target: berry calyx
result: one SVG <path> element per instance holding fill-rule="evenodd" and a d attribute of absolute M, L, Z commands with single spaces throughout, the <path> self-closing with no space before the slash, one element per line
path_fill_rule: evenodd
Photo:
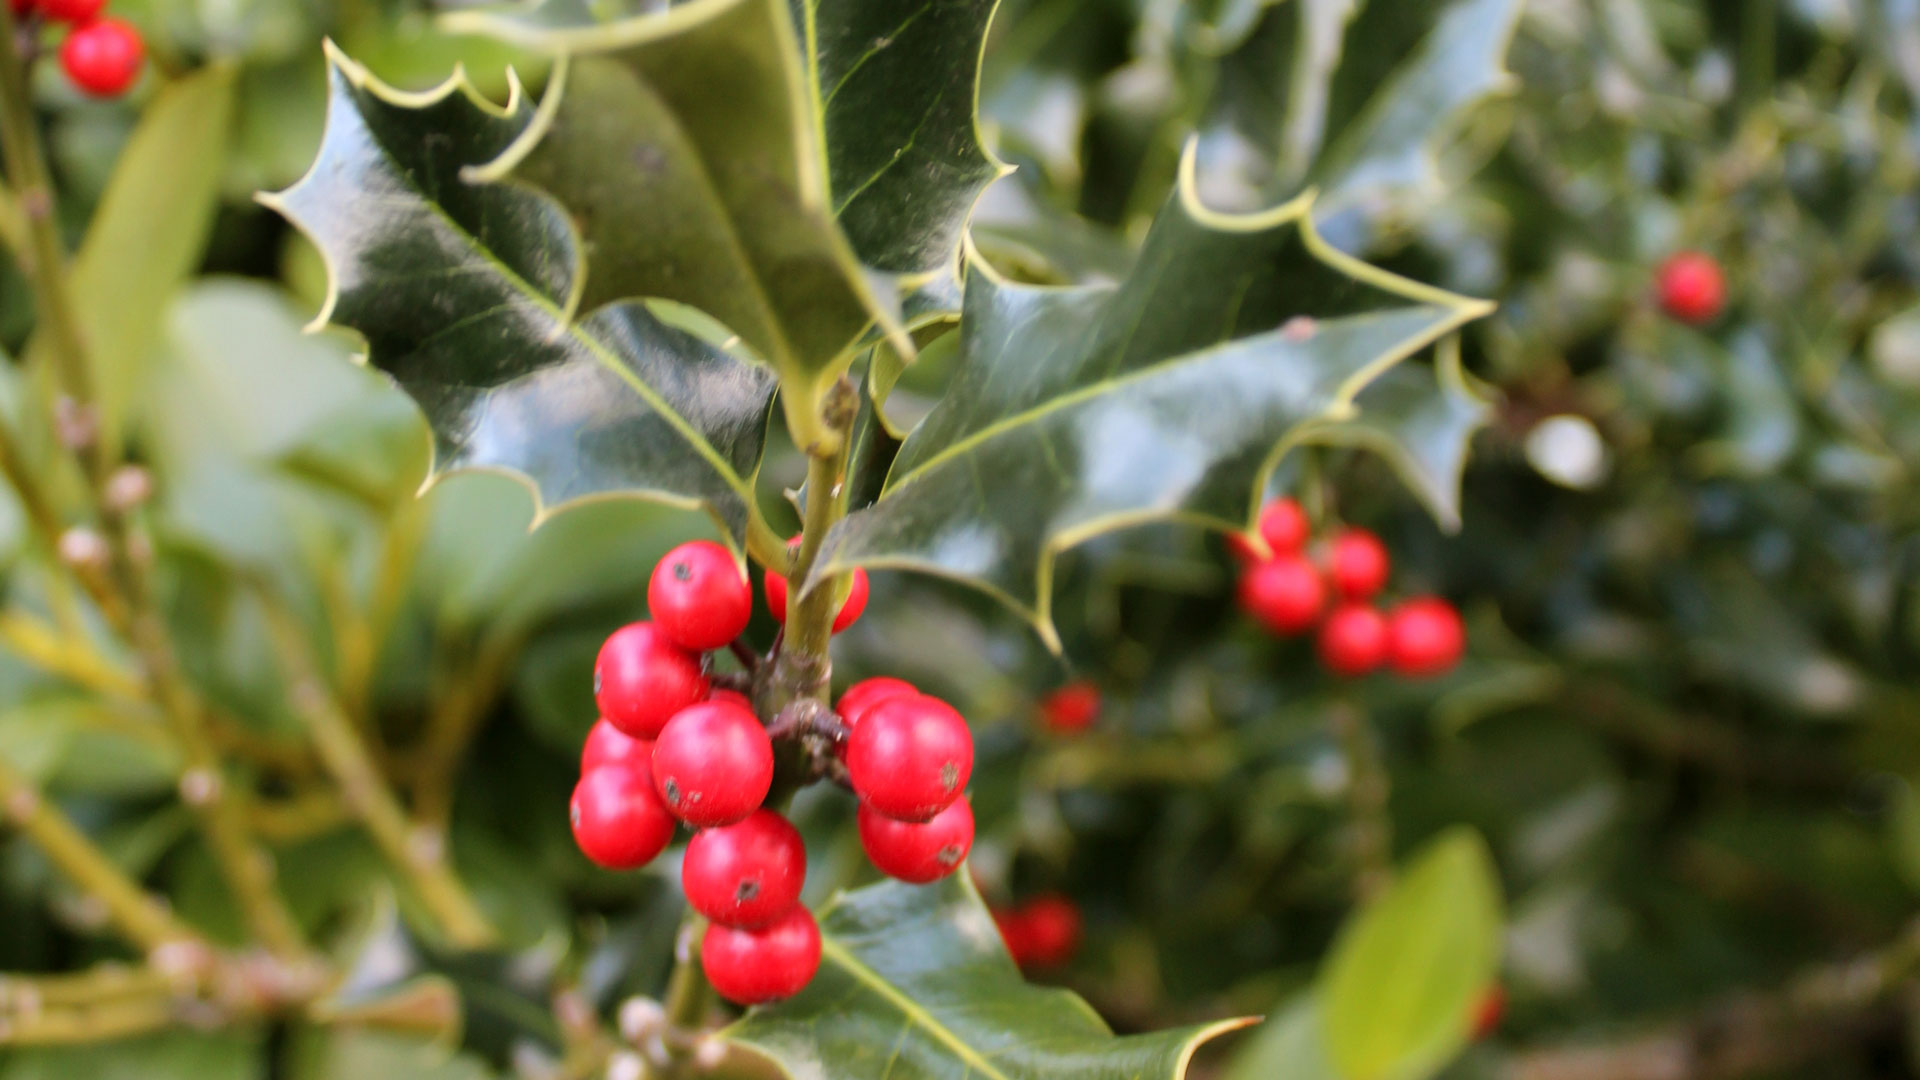
<path fill-rule="evenodd" d="M 1705 325 L 1717 319 L 1724 309 L 1727 291 L 1724 271 L 1713 257 L 1697 251 L 1682 251 L 1671 256 L 1659 267 L 1656 277 L 1657 299 L 1662 309 L 1671 317 L 1693 325 Z"/>
<path fill-rule="evenodd" d="M 65 22 L 78 26 L 94 20 L 106 6 L 106 0 L 38 0 L 26 6 L 37 7 L 47 18 Z"/>
<path fill-rule="evenodd" d="M 1354 602 L 1340 605 L 1330 613 L 1320 631 L 1317 643 L 1318 654 L 1324 666 L 1335 675 L 1354 677 L 1373 671 L 1386 661 L 1388 650 L 1388 631 L 1386 619 L 1378 610 L 1366 604 Z"/>
<path fill-rule="evenodd" d="M 656 742 L 652 764 L 655 785 L 669 812 L 689 824 L 708 829 L 741 821 L 758 809 L 770 791 L 774 767 L 771 739 L 752 712 L 729 702 L 706 702 L 683 709 L 665 726 Z"/>
<path fill-rule="evenodd" d="M 581 774 L 585 775 L 604 765 L 630 766 L 637 761 L 644 768 L 650 764 L 653 746 L 651 742 L 634 738 L 625 734 L 604 719 L 599 719 L 591 728 L 584 742 L 581 759 Z"/>
<path fill-rule="evenodd" d="M 798 902 L 805 875 L 806 861 L 804 845 L 798 830 L 779 813 L 761 808 L 736 824 L 699 831 L 688 844 L 682 864 L 682 886 L 691 907 L 717 924 L 736 927 L 762 927 L 784 916 Z"/>
<path fill-rule="evenodd" d="M 645 621 L 629 624 L 610 635 L 599 652 L 595 668 L 595 696 L 603 717 L 626 734 L 641 739 L 654 739 L 677 712 L 705 699 L 710 688 L 698 657 L 673 642 L 657 625 Z"/>
<path fill-rule="evenodd" d="M 138 78 L 144 62 L 145 48 L 140 33 L 130 24 L 114 18 L 102 18 L 72 30 L 60 47 L 59 54 L 62 67 L 72 82 L 86 93 L 96 96 L 116 96 L 126 91 Z"/>
<path fill-rule="evenodd" d="M 571 829 L 581 851 L 595 863 L 607 869 L 628 870 L 642 866 L 660 854 L 671 840 L 676 823 L 658 797 L 644 761 L 600 766 L 584 775 L 575 787 L 570 804 Z"/>
<path fill-rule="evenodd" d="M 863 613 L 869 598 L 869 582 L 865 569 L 857 568 L 852 572 L 847 594 L 833 620 L 830 632 L 838 634 L 851 626 Z M 769 570 L 765 575 L 764 590 L 769 612 L 777 622 L 785 623 L 787 615 L 789 585 L 785 576 Z M 789 545 L 789 551 L 798 547 L 795 543 Z"/>
<path fill-rule="evenodd" d="M 894 698 L 918 696 L 919 690 L 906 680 L 884 676 L 878 676 L 863 680 L 849 687 L 840 697 L 836 709 L 843 723 L 850 728 L 858 724 L 867 712 L 881 703 Z"/>
<path fill-rule="evenodd" d="M 955 802 L 970 779 L 974 753 L 971 735 L 963 718 L 946 703 L 925 695 L 892 698 L 872 707 L 852 730 L 848 740 L 846 757 L 849 779 L 855 792 L 878 813 L 903 821 L 928 821 Z"/>
<path fill-rule="evenodd" d="M 1305 557 L 1298 555 L 1285 555 L 1249 566 L 1240 577 L 1237 600 L 1245 611 L 1269 630 L 1280 635 L 1302 634 L 1316 623 L 1326 602 L 1326 587 L 1321 575 Z"/>
<path fill-rule="evenodd" d="M 1333 540 L 1328 553 L 1328 575 L 1337 593 L 1346 599 L 1363 600 L 1372 597 L 1385 586 L 1390 572 L 1391 561 L 1385 546 L 1374 534 L 1364 529 L 1352 528 L 1343 531 Z"/>
<path fill-rule="evenodd" d="M 808 984 L 818 969 L 822 943 L 816 922 L 804 906 L 796 905 L 782 918 L 763 928 L 737 928 L 711 923 L 702 938 L 701 961 L 708 980 L 722 996 L 742 1006 L 768 1003 L 792 996 Z"/>
<path fill-rule="evenodd" d="M 869 804 L 862 804 L 857 815 L 858 830 L 862 846 L 874 866 L 888 876 L 911 883 L 925 884 L 947 877 L 964 862 L 971 848 L 975 831 L 975 820 L 968 800 L 964 796 L 925 823 L 900 821 L 879 813 Z"/>
<path fill-rule="evenodd" d="M 724 647 L 744 630 L 752 614 L 751 586 L 728 550 L 713 541 L 699 540 L 683 543 L 668 552 L 655 567 L 648 586 L 648 607 L 655 624 L 680 647 L 697 652 Z"/>
<path fill-rule="evenodd" d="M 1076 903 L 1063 895 L 1047 894 L 1012 908 L 994 911 L 994 918 L 1011 957 L 1022 969 L 1033 970 L 1057 967 L 1069 961 L 1077 950 L 1082 936 L 1082 916 Z"/>
<path fill-rule="evenodd" d="M 1084 731 L 1092 726 L 1098 718 L 1101 707 L 1101 697 L 1098 687 L 1089 681 L 1079 680 L 1060 687 L 1045 696 L 1040 703 L 1040 717 L 1046 729 L 1061 734 L 1072 734 Z"/>
<path fill-rule="evenodd" d="M 1413 678 L 1431 677 L 1443 674 L 1455 667 L 1465 652 L 1466 640 L 1464 624 L 1457 610 L 1447 601 L 1432 596 L 1406 600 L 1388 614 L 1389 662 L 1396 673 Z"/>

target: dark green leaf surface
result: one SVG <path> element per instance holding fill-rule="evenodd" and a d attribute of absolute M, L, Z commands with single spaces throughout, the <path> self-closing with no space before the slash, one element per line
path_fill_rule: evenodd
<path fill-rule="evenodd" d="M 1425 1080 L 1468 1044 L 1476 1002 L 1496 980 L 1501 949 L 1502 915 L 1498 873 L 1481 838 L 1468 829 L 1456 827 L 1428 844 L 1385 893 L 1361 911 L 1343 930 L 1321 974 L 1318 991 L 1327 1050 L 1340 1075 L 1350 1080 Z"/>
<path fill-rule="evenodd" d="M 1304 198 L 1261 215 L 1234 217 L 1211 212 L 1199 203 L 1189 155 L 1179 190 L 1157 220 L 1132 275 L 1116 286 L 1049 288 L 1015 284 L 976 261 L 969 274 L 958 373 L 942 402 L 904 442 L 879 502 L 846 518 L 828 538 L 818 576 L 865 565 L 918 569 L 975 583 L 1028 616 L 1052 642 L 1049 596 L 1052 560 L 1059 552 L 1097 534 L 1155 519 L 1179 519 L 1224 529 L 1244 527 L 1280 452 L 1328 422 L 1347 418 L 1356 395 L 1394 363 L 1487 310 L 1488 305 L 1406 281 L 1333 252 L 1317 239 Z"/>
<path fill-rule="evenodd" d="M 557 70 L 538 123 L 483 176 L 515 175 L 551 193 L 566 207 L 587 242 L 590 301 L 637 295 L 687 302 L 733 330 L 780 373 L 790 421 L 802 445 L 815 436 L 817 398 L 850 361 L 852 347 L 871 326 L 897 333 L 903 316 L 918 322 L 941 316 L 955 303 L 960 234 L 979 190 L 1000 171 L 978 142 L 973 120 L 974 86 L 991 0 L 903 5 L 862 0 L 697 0 L 664 13 L 598 21 L 583 7 L 564 0 L 526 9 L 455 16 L 456 24 L 574 59 Z M 716 72 L 725 72 L 726 93 L 714 93 Z"/>
<path fill-rule="evenodd" d="M 930 887 L 887 882 L 843 895 L 822 912 L 823 956 L 819 973 L 803 993 L 775 1006 L 754 1010 L 726 1031 L 728 1038 L 766 1053 L 796 1080 L 1158 1080 L 1179 1080 L 1199 1044 L 1248 1022 L 1235 1020 L 1118 1038 L 1083 1000 L 1069 992 L 1026 984 L 1005 951 L 990 915 L 962 874 Z"/>
<path fill-rule="evenodd" d="M 583 497 L 628 491 L 670 504 L 706 506 L 737 535 L 742 531 L 773 386 L 772 375 L 720 346 L 712 322 L 673 304 L 610 303 L 576 321 L 577 300 L 585 291 L 580 240 L 555 202 L 520 185 L 470 181 L 463 170 L 494 159 L 524 131 L 532 115 L 517 94 L 505 110 L 490 106 L 457 80 L 425 95 L 402 95 L 385 88 L 350 60 L 335 53 L 327 134 L 312 171 L 291 189 L 266 200 L 311 236 L 326 257 L 334 290 L 322 317 L 364 334 L 371 363 L 392 375 L 426 413 L 435 437 L 435 473 L 472 466 L 506 469 L 529 478 L 545 508 Z"/>
<path fill-rule="evenodd" d="M 1320 429 L 1310 437 L 1314 443 L 1363 447 L 1383 457 L 1444 528 L 1452 532 L 1461 526 L 1460 487 L 1473 435 L 1489 421 L 1493 407 L 1471 387 L 1461 364 L 1458 337 L 1443 342 L 1432 371 L 1411 365 L 1395 368 L 1367 388 L 1358 398 L 1356 416 Z"/>

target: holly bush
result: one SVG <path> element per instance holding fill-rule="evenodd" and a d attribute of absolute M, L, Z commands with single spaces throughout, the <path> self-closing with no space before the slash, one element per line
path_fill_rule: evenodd
<path fill-rule="evenodd" d="M 13 0 L 0 15 L 0 564 L 0 1077 L 389 1079 L 1032 1077 L 1374 1080 L 1913 1076 L 1920 946 L 1920 485 L 1920 7 L 1900 0 L 554 0 L 493 4 Z"/>

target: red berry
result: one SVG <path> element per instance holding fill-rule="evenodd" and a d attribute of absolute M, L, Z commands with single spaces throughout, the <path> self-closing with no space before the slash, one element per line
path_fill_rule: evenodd
<path fill-rule="evenodd" d="M 1010 957 L 1019 965 L 1024 965 L 1024 957 L 1031 951 L 1027 931 L 1028 925 L 1021 908 L 996 908 L 991 909 L 991 914 Z"/>
<path fill-rule="evenodd" d="M 670 719 L 681 710 L 705 699 L 710 688 L 698 657 L 673 643 L 657 625 L 644 621 L 630 624 L 614 632 L 601 647 L 595 666 L 595 694 L 603 717 L 628 735 L 644 739 L 654 739 Z"/>
<path fill-rule="evenodd" d="M 1309 521 L 1300 504 L 1293 498 L 1280 498 L 1271 501 L 1262 509 L 1256 528 L 1274 554 L 1297 553 L 1305 547 L 1310 533 Z"/>
<path fill-rule="evenodd" d="M 1386 619 L 1378 610 L 1365 604 L 1355 602 L 1340 605 L 1331 612 L 1322 627 L 1317 642 L 1319 655 L 1324 666 L 1334 674 L 1351 677 L 1369 673 L 1386 661 L 1388 649 L 1388 631 Z"/>
<path fill-rule="evenodd" d="M 735 690 L 724 688 L 715 688 L 709 692 L 707 700 L 711 702 L 723 702 L 735 705 L 751 712 L 753 708 L 751 699 L 745 694 Z"/>
<path fill-rule="evenodd" d="M 750 585 L 729 551 L 715 542 L 700 540 L 681 544 L 667 553 L 654 568 L 648 587 L 649 612 L 656 625 L 676 644 L 695 652 L 721 648 L 737 637 L 745 628 L 751 616 L 752 602 Z"/>
<path fill-rule="evenodd" d="M 634 869 L 647 863 L 663 851 L 673 836 L 675 822 L 656 794 L 644 761 L 602 766 L 585 774 L 576 786 L 570 804 L 571 827 L 580 850 L 596 864 L 609 869 Z"/>
<path fill-rule="evenodd" d="M 1475 1006 L 1472 1021 L 1472 1036 L 1475 1040 L 1486 1039 L 1497 1029 L 1504 1015 L 1506 1004 L 1506 994 L 1503 986 L 1497 983 L 1487 989 Z"/>
<path fill-rule="evenodd" d="M 1464 625 L 1458 611 L 1447 601 L 1430 596 L 1406 601 L 1396 607 L 1388 616 L 1389 642 L 1389 659 L 1394 670 L 1403 675 L 1417 678 L 1444 674 L 1456 665 L 1465 651 L 1466 642 Z"/>
<path fill-rule="evenodd" d="M 947 876 L 960 866 L 969 852 L 974 838 L 975 824 L 969 801 L 964 796 L 925 823 L 900 821 L 878 813 L 871 805 L 862 803 L 856 816 L 861 844 L 875 868 L 891 877 L 916 884 L 928 883 Z"/>
<path fill-rule="evenodd" d="M 1335 538 L 1328 552 L 1329 577 L 1337 593 L 1346 599 L 1363 600 L 1372 597 L 1384 587 L 1389 575 L 1391 562 L 1385 545 L 1372 533 L 1363 529 L 1349 528 Z"/>
<path fill-rule="evenodd" d="M 796 905 L 783 917 L 766 927 L 755 929 L 732 928 L 718 923 L 710 924 L 703 937 L 701 951 L 702 964 L 708 980 L 723 997 L 740 1005 L 764 1004 L 792 996 L 808 985 L 818 968 L 822 943 L 815 919 L 805 907 Z"/>
<path fill-rule="evenodd" d="M 852 573 L 849 591 L 832 623 L 831 632 L 841 633 L 854 623 L 864 611 L 869 595 L 869 583 L 865 569 L 856 568 Z M 775 620 L 784 623 L 787 615 L 788 583 L 784 576 L 770 571 L 765 576 L 765 594 L 769 610 Z"/>
<path fill-rule="evenodd" d="M 1081 732 L 1092 726 L 1098 718 L 1101 706 L 1101 696 L 1097 687 L 1090 681 L 1081 680 L 1064 685 L 1044 697 L 1040 704 L 1040 715 L 1045 726 L 1054 733 L 1067 734 Z"/>
<path fill-rule="evenodd" d="M 905 821 L 928 821 L 956 801 L 969 780 L 973 763 L 973 741 L 964 719 L 946 703 L 925 695 L 892 698 L 869 709 L 849 736 L 846 757 L 850 782 L 863 801 L 883 815 Z"/>
<path fill-rule="evenodd" d="M 1326 587 L 1321 575 L 1307 559 L 1298 555 L 1285 555 L 1247 567 L 1241 576 L 1238 592 L 1239 602 L 1243 609 L 1272 632 L 1284 635 L 1302 634 L 1316 623 L 1326 602 Z"/>
<path fill-rule="evenodd" d="M 651 742 L 626 735 L 603 718 L 594 724 L 584 742 L 581 760 L 581 775 L 590 773 L 600 766 L 610 764 L 625 765 L 638 761 L 643 767 L 650 763 L 653 746 Z"/>
<path fill-rule="evenodd" d="M 1032 898 L 1019 908 L 1020 936 L 1023 951 L 1014 958 L 1023 968 L 1040 969 L 1057 967 L 1069 961 L 1077 951 L 1082 937 L 1082 916 L 1076 903 L 1063 895 L 1050 894 Z"/>
<path fill-rule="evenodd" d="M 783 916 L 798 902 L 806 871 L 805 848 L 798 830 L 785 818 L 772 810 L 760 809 L 736 824 L 699 831 L 688 844 L 682 864 L 682 887 L 691 906 L 715 923 L 736 927 L 764 926 Z"/>
<path fill-rule="evenodd" d="M 1673 318 L 1696 325 L 1711 323 L 1723 312 L 1726 299 L 1726 281 L 1721 267 L 1713 257 L 1696 251 L 1684 251 L 1672 255 L 1657 270 L 1657 290 L 1659 305 Z"/>
<path fill-rule="evenodd" d="M 701 828 L 727 825 L 743 820 L 762 804 L 770 790 L 774 767 L 771 739 L 752 712 L 728 702 L 706 702 L 683 709 L 665 726 L 655 744 L 652 766 L 656 786 L 668 809 L 681 820 Z"/>
<path fill-rule="evenodd" d="M 59 54 L 62 66 L 70 79 L 83 91 L 96 96 L 113 96 L 125 92 L 139 76 L 144 60 L 144 44 L 137 30 L 126 22 L 111 18 L 103 18 L 72 30 L 60 47 Z"/>
<path fill-rule="evenodd" d="M 92 21 L 106 6 L 106 0 L 37 0 L 37 5 L 48 18 L 65 22 L 78 26 Z M 33 0 L 28 0 L 28 6 L 36 6 Z"/>
<path fill-rule="evenodd" d="M 898 678 L 879 676 L 860 681 L 843 692 L 836 707 L 843 723 L 850 727 L 855 726 L 866 713 L 884 701 L 899 697 L 909 697 L 918 696 L 919 692 L 911 683 Z"/>

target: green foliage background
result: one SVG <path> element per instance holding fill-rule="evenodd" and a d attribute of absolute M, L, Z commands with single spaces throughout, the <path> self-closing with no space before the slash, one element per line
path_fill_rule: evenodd
<path fill-rule="evenodd" d="M 1327 240 L 1404 276 L 1500 304 L 1463 334 L 1462 424 L 1486 414 L 1453 505 L 1439 444 L 1408 465 L 1352 430 L 1288 458 L 1274 484 L 1388 539 L 1399 592 L 1440 591 L 1467 611 L 1473 648 L 1462 669 L 1438 683 L 1333 685 L 1301 644 L 1262 636 L 1233 609 L 1231 565 L 1213 534 L 1159 524 L 1102 536 L 1063 554 L 1051 581 L 1058 657 L 1028 622 L 987 596 L 926 576 L 876 571 L 870 613 L 836 645 L 836 680 L 899 674 L 955 702 L 976 726 L 977 880 L 990 901 L 1063 890 L 1086 909 L 1088 944 L 1052 981 L 1074 989 L 1121 1033 L 1265 1014 L 1264 1027 L 1207 1051 L 1195 1074 L 1258 1077 L 1554 1076 L 1550 1048 L 1673 1036 L 1710 1076 L 1725 1045 L 1763 1047 L 1748 1073 L 1833 1078 L 1913 1075 L 1912 994 L 1818 995 L 1831 965 L 1867 955 L 1904 984 L 1920 868 L 1920 261 L 1920 7 L 1902 0 L 1533 0 L 1525 4 L 1191 0 L 1003 0 L 988 40 L 979 101 L 986 144 L 1017 171 L 991 188 L 974 217 L 974 244 L 1013 280 L 1054 284 L 1120 279 L 1172 185 L 1189 139 L 1212 204 L 1250 210 L 1317 183 Z M 679 906 L 671 870 L 604 875 L 573 852 L 562 811 L 592 707 L 591 658 L 607 631 L 643 612 L 646 573 L 673 542 L 720 528 L 709 515 L 629 501 L 587 502 L 533 530 L 528 488 L 497 474 L 456 473 L 425 491 L 430 442 L 420 414 L 339 329 L 301 333 L 328 293 L 315 249 L 251 195 L 296 181 L 319 145 L 328 92 L 322 36 L 397 88 L 426 90 L 461 60 L 482 94 L 504 101 L 509 61 L 527 85 L 543 86 L 549 61 L 484 37 L 448 35 L 415 3 L 115 0 L 149 34 L 157 69 L 127 103 L 83 102 L 44 64 L 35 88 L 108 392 L 105 429 L 159 477 L 153 519 L 168 613 L 191 677 L 233 723 L 221 746 L 237 762 L 301 752 L 274 620 L 300 625 L 413 807 L 449 827 L 452 858 L 506 943 L 476 956 L 444 947 L 365 841 L 290 768 L 259 809 L 296 917 L 363 977 L 345 997 L 453 984 L 463 1015 L 434 1041 L 349 1025 L 244 1025 L 57 1052 L 0 1048 L 0 1077 L 482 1077 L 537 1073 L 574 1043 L 557 994 L 607 1015 L 628 995 L 660 992 Z M 14 622 L 0 625 L 0 758 L 38 785 L 190 923 L 237 942 L 241 923 L 173 790 L 176 766 L 149 710 L 38 663 Z M 126 954 L 98 931 L 99 914 L 22 839 L 0 845 L 0 971 L 62 973 Z M 1402 892 L 1353 917 L 1355 764 L 1328 718 L 1358 712 L 1375 733 Z M 1352 15 L 1319 142 L 1290 129 L 1280 78 L 1312 22 Z M 1698 331 L 1663 318 L 1650 302 L 1653 267 L 1683 246 L 1718 255 L 1733 284 L 1727 316 Z M 812 856 L 809 902 L 867 880 L 844 798 L 816 790 L 796 807 Z M 0 263 L 1 410 L 33 432 L 31 297 L 12 262 Z M 0 507 L 9 609 L 45 611 L 52 586 L 18 506 Z M 1107 705 L 1095 734 L 1069 741 L 1038 733 L 1034 702 L 1075 676 L 1099 683 Z M 904 429 L 926 413 L 954 376 L 953 346 L 934 343 L 898 377 L 884 419 Z M 787 529 L 805 464 L 776 431 L 753 491 L 763 513 Z M 1605 456 L 1575 485 L 1538 426 L 1567 415 L 1590 421 Z M 1444 9 L 1468 29 L 1434 80 L 1395 82 Z M 1465 1049 L 1470 1006 L 1495 955 L 1511 1007 L 1494 1038 Z M 1752 1032 L 1728 1001 L 1785 1010 Z M 1396 123 L 1445 136 L 1392 143 Z"/>

